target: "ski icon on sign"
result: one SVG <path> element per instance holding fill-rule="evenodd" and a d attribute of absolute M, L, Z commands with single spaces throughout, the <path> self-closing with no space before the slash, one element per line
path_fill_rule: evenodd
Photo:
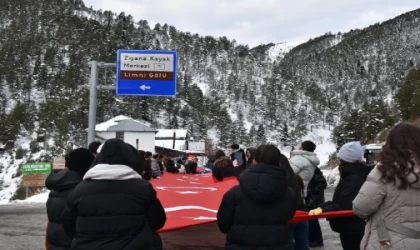
<path fill-rule="evenodd" d="M 144 90 L 142 91 L 148 90 L 152 88 L 150 86 L 142 85 L 141 84 L 140 89 Z"/>
<path fill-rule="evenodd" d="M 157 70 L 165 70 L 165 64 L 161 63 L 157 63 L 155 64 L 154 65 L 154 69 Z"/>

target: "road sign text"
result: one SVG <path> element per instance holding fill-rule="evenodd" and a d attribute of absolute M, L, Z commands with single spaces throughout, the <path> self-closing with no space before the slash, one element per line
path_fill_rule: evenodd
<path fill-rule="evenodd" d="M 117 86 L 116 91 L 118 95 L 149 96 L 176 96 L 177 70 L 177 51 L 143 50 L 119 50 L 117 58 Z"/>

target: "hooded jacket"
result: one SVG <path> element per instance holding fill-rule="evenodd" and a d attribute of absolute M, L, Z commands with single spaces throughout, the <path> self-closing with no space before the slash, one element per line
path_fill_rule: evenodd
<path fill-rule="evenodd" d="M 66 235 L 61 223 L 61 215 L 63 210 L 66 205 L 67 199 L 69 195 L 73 190 L 82 180 L 82 176 L 76 172 L 71 170 L 63 170 L 59 171 L 55 171 L 50 174 L 46 180 L 46 187 L 51 191 L 49 194 L 49 198 L 46 204 L 47 208 L 47 214 L 49 222 L 47 228 L 47 238 L 49 250 L 59 250 L 70 249 L 72 239 Z"/>
<path fill-rule="evenodd" d="M 397 178 L 396 185 L 390 183 L 386 184 L 381 181 L 381 172 L 375 167 L 369 175 L 367 179 L 353 203 L 353 210 L 356 215 L 363 219 L 368 219 L 365 230 L 364 237 L 361 244 L 361 249 L 366 250 L 383 249 L 380 244 L 380 231 L 384 232 L 391 244 L 388 250 L 413 250 L 420 249 L 420 238 L 414 238 L 407 235 L 404 231 L 409 230 L 413 230 L 420 234 L 420 181 L 416 181 L 416 177 L 413 173 L 406 178 L 413 183 L 411 187 L 405 190 L 398 189 L 400 182 Z M 397 224 L 397 228 L 393 224 Z M 403 227 L 402 230 L 398 227 Z"/>
<path fill-rule="evenodd" d="M 323 212 L 328 212 L 346 210 L 352 210 L 352 203 L 364 183 L 372 168 L 362 163 L 357 163 L 353 166 L 340 169 L 340 180 L 335 190 L 332 201 L 321 205 Z M 331 229 L 337 233 L 358 234 L 363 234 L 365 225 L 365 221 L 355 216 L 349 216 L 351 217 L 333 218 L 329 219 Z"/>
<path fill-rule="evenodd" d="M 320 160 L 318 158 L 315 153 L 307 151 L 301 150 L 290 151 L 291 158 L 290 163 L 295 173 L 299 175 L 302 179 L 304 183 L 305 187 L 305 191 L 304 194 L 306 198 L 306 188 L 311 180 L 314 174 L 315 168 L 320 164 Z"/>
<path fill-rule="evenodd" d="M 163 227 L 166 221 L 165 212 L 151 184 L 143 179 L 138 172 L 142 170 L 141 162 L 136 162 L 137 157 L 134 157 L 133 152 L 125 143 L 116 138 L 106 141 L 99 155 L 98 165 L 95 166 L 86 173 L 83 180 L 70 195 L 62 216 L 62 222 L 66 233 L 70 238 L 74 237 L 71 249 L 84 250 L 98 249 L 107 250 L 123 249 L 128 250 L 153 250 L 162 249 L 162 242 L 156 231 Z M 137 165 L 137 171 L 134 170 Z"/>
<path fill-rule="evenodd" d="M 288 221 L 293 217 L 296 210 L 296 199 L 294 191 L 288 187 L 286 176 L 286 172 L 282 167 L 263 164 L 254 164 L 246 171 L 239 176 L 239 185 L 230 189 L 224 196 L 217 214 L 217 220 L 219 228 L 223 234 L 227 234 L 225 249 L 232 250 L 279 250 L 288 249 L 288 241 L 289 237 L 288 226 Z"/>

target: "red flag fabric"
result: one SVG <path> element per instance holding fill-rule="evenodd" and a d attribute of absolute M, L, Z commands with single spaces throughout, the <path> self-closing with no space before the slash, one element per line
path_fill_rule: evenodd
<path fill-rule="evenodd" d="M 239 184 L 236 178 L 226 178 L 223 182 L 218 182 L 213 179 L 211 174 L 200 174 L 194 175 L 165 173 L 158 179 L 153 179 L 151 182 L 157 192 L 158 197 L 166 211 L 167 221 L 164 227 L 159 232 L 164 232 L 176 230 L 196 225 L 215 222 L 218 209 L 224 194 L 232 187 Z M 290 222 L 292 223 L 306 221 L 312 219 L 326 217 L 328 218 L 349 216 L 353 215 L 353 211 L 344 211 L 325 213 L 315 216 L 309 216 L 307 212 L 301 211 L 297 211 L 294 217 Z"/>

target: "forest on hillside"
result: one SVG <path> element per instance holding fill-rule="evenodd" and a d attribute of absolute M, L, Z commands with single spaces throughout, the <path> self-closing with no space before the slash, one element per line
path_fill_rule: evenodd
<path fill-rule="evenodd" d="M 361 139 L 368 141 L 378 132 L 370 127 L 384 129 L 394 121 L 405 118 L 398 103 L 394 101 L 408 72 L 420 66 L 420 10 L 413 11 L 381 24 L 343 34 L 326 34 L 300 45 L 273 61 L 268 55 L 275 43 L 249 48 L 225 37 L 202 36 L 179 30 L 167 24 L 158 24 L 151 28 L 146 20 L 134 20 L 131 15 L 87 8 L 81 0 L 0 1 L 0 142 L 10 149 L 15 147 L 16 138 L 20 136 L 31 137 L 31 153 L 44 148 L 56 155 L 75 145 L 84 145 L 86 137 L 88 103 L 88 90 L 84 87 L 88 82 L 90 69 L 87 63 L 92 60 L 114 63 L 117 49 L 164 49 L 177 50 L 179 54 L 178 98 L 118 97 L 112 91 L 99 91 L 98 123 L 121 114 L 148 121 L 157 127 L 189 129 L 194 138 L 209 139 L 209 131 L 215 131 L 219 140 L 217 146 L 226 146 L 233 142 L 252 145 L 269 141 L 283 146 L 297 144 L 312 123 L 337 126 L 345 130 L 346 117 L 353 117 L 362 109 L 363 117 L 359 128 L 366 129 Z M 100 70 L 100 84 L 115 85 L 115 70 Z M 336 129 L 336 140 L 351 138 Z M 375 117 L 380 113 L 385 113 L 385 117 Z"/>

